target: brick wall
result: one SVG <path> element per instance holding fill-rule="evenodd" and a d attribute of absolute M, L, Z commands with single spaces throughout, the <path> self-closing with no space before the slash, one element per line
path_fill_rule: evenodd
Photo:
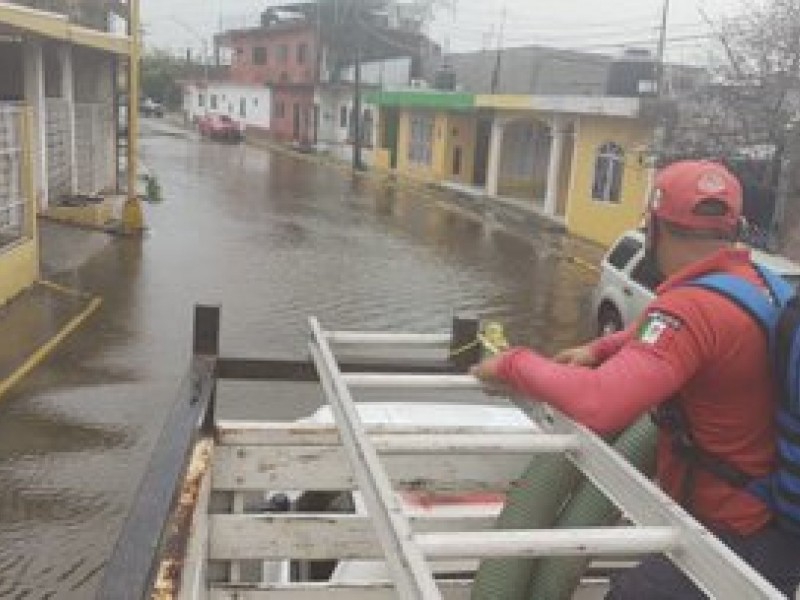
<path fill-rule="evenodd" d="M 272 85 L 291 84 L 316 84 L 318 77 L 316 33 L 314 28 L 306 25 L 288 27 L 286 26 L 229 32 L 227 45 L 232 49 L 232 63 L 230 71 L 230 78 L 232 82 L 244 84 Z"/>

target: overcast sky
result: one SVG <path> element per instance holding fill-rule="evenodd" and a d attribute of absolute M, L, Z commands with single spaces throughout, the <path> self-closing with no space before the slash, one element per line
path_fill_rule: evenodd
<path fill-rule="evenodd" d="M 655 48 L 664 0 L 460 0 L 456 0 L 453 10 L 439 10 L 437 19 L 429 26 L 429 34 L 445 48 L 455 52 L 497 47 L 502 40 L 503 47 L 536 44 L 616 54 L 626 45 Z M 257 25 L 259 13 L 267 6 L 281 3 L 273 0 L 141 0 L 146 44 L 151 47 L 169 48 L 182 53 L 188 47 L 200 50 L 202 38 L 209 40 L 213 34 L 222 29 Z M 701 8 L 712 17 L 735 14 L 741 5 L 741 0 L 671 0 L 668 36 L 668 56 L 670 60 L 695 62 L 704 55 L 703 48 L 709 41 L 709 32 L 700 15 Z"/>

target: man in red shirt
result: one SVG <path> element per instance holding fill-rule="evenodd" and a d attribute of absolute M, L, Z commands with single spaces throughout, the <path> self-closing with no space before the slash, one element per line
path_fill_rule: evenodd
<path fill-rule="evenodd" d="M 538 400 L 548 403 L 599 433 L 618 432 L 648 410 L 664 416 L 678 414 L 696 446 L 749 476 L 766 476 L 776 465 L 775 403 L 777 396 L 771 373 L 766 337 L 756 320 L 730 300 L 714 292 L 685 284 L 712 271 L 734 274 L 756 284 L 764 285 L 751 263 L 748 251 L 734 246 L 742 210 L 742 189 L 736 178 L 720 164 L 706 161 L 681 161 L 659 172 L 648 217 L 648 259 L 666 280 L 657 290 L 658 295 L 635 325 L 623 332 L 562 353 L 550 360 L 528 349 L 516 348 L 473 367 L 473 374 L 486 382 L 502 382 Z M 786 532 L 772 523 L 770 509 L 756 497 L 699 466 L 692 467 L 676 450 L 673 427 L 660 426 L 657 455 L 657 479 L 664 490 L 791 598 L 800 581 L 800 536 Z M 639 566 L 614 578 L 608 600 L 704 599 L 704 594 L 663 556 L 647 558 Z"/>

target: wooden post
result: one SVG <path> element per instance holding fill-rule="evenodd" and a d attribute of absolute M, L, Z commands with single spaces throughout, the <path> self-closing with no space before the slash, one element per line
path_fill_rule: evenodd
<path fill-rule="evenodd" d="M 195 359 L 200 356 L 218 358 L 219 352 L 220 306 L 196 305 L 194 313 L 193 353 Z M 203 386 L 208 385 L 212 386 L 210 399 L 202 423 L 201 429 L 203 433 L 209 434 L 213 432 L 215 420 L 216 388 L 216 365 L 212 376 L 214 380 L 210 383 L 202 378 L 195 375 L 194 363 L 197 361 L 193 359 L 193 385 L 191 402 L 195 402 L 202 394 Z"/>
<path fill-rule="evenodd" d="M 466 372 L 471 366 L 481 361 L 482 351 L 478 338 L 480 323 L 479 319 L 472 317 L 455 315 L 453 319 L 452 326 L 452 337 L 450 349 L 450 360 L 455 365 L 458 370 Z"/>

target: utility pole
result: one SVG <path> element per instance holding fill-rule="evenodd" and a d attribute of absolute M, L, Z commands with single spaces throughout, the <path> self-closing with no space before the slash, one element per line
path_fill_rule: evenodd
<path fill-rule="evenodd" d="M 138 176 L 139 116 L 140 70 L 141 46 L 140 4 L 139 0 L 130 0 L 128 6 L 128 35 L 130 42 L 130 53 L 128 57 L 128 107 L 127 111 L 128 123 L 127 158 L 127 198 L 123 207 L 122 220 L 123 230 L 127 233 L 141 232 L 144 228 L 143 216 L 140 202 L 137 193 Z"/>
<path fill-rule="evenodd" d="M 362 90 L 361 79 L 362 41 L 362 29 L 361 18 L 354 3 L 352 9 L 355 14 L 352 22 L 355 24 L 355 39 L 354 82 L 353 115 L 352 120 L 354 141 L 353 144 L 353 157 L 352 166 L 354 171 L 361 171 L 364 169 L 362 161 L 362 142 L 361 111 L 362 99 L 361 94 Z"/>
<path fill-rule="evenodd" d="M 665 59 L 667 36 L 667 30 L 670 5 L 670 0 L 664 0 L 659 40 L 657 53 L 656 76 L 656 97 L 657 111 L 654 135 L 653 153 L 654 157 L 654 167 L 657 167 L 663 157 L 665 150 L 666 126 L 665 117 L 661 112 L 663 108 L 665 81 Z"/>
<path fill-rule="evenodd" d="M 504 41 L 504 31 L 507 15 L 507 7 L 504 5 L 502 19 L 499 32 L 496 54 L 496 59 L 494 68 L 492 73 L 491 88 L 491 93 L 494 94 L 499 86 L 500 74 L 502 58 L 502 48 Z"/>
<path fill-rule="evenodd" d="M 665 55 L 667 35 L 668 20 L 670 7 L 670 0 L 664 0 L 661 23 L 657 54 L 657 91 L 658 97 L 663 97 L 662 93 L 664 84 L 665 66 Z"/>

